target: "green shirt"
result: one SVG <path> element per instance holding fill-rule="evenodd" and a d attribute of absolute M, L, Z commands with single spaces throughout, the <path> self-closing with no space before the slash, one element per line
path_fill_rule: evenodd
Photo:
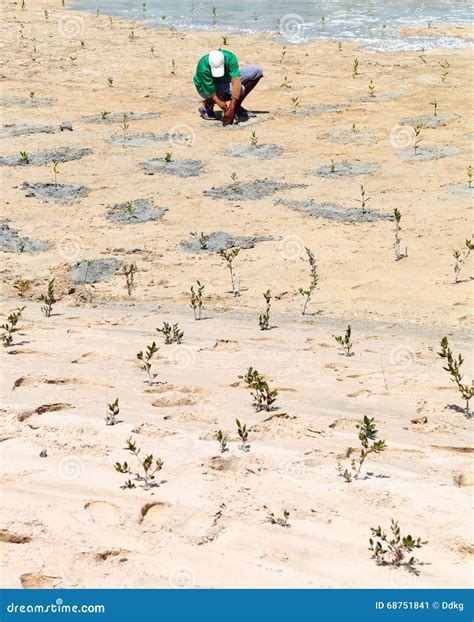
<path fill-rule="evenodd" d="M 219 90 L 219 83 L 228 83 L 233 77 L 240 77 L 240 72 L 237 57 L 233 53 L 226 50 L 222 50 L 225 60 L 225 72 L 223 77 L 219 78 L 212 77 L 211 68 L 209 62 L 209 54 L 202 57 L 197 66 L 196 73 L 194 77 L 194 83 L 198 92 L 210 97 Z"/>

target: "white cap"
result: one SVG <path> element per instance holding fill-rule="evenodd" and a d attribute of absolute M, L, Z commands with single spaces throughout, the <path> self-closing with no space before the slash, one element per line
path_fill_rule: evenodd
<path fill-rule="evenodd" d="M 214 50 L 209 53 L 209 63 L 211 68 L 211 72 L 213 77 L 223 77 L 225 72 L 225 58 L 223 52 L 219 50 Z"/>

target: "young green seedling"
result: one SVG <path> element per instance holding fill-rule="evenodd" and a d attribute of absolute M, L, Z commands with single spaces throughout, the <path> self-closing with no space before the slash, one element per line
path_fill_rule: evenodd
<path fill-rule="evenodd" d="M 430 104 L 434 109 L 434 116 L 436 117 L 437 115 L 438 103 L 435 97 Z"/>
<path fill-rule="evenodd" d="M 113 87 L 114 79 L 112 77 L 108 77 L 107 80 L 108 85 L 109 87 Z"/>
<path fill-rule="evenodd" d="M 232 182 L 229 187 L 235 192 L 240 192 L 241 190 L 240 185 L 240 181 L 237 173 L 235 171 L 231 174 L 231 178 Z"/>
<path fill-rule="evenodd" d="M 224 433 L 220 430 L 219 430 L 216 435 L 216 439 L 220 445 L 220 449 L 221 453 L 228 451 L 227 444 L 227 436 L 223 434 Z"/>
<path fill-rule="evenodd" d="M 359 75 L 358 71 L 359 65 L 359 61 L 356 57 L 353 62 L 353 78 L 357 77 Z"/>
<path fill-rule="evenodd" d="M 119 414 L 120 410 L 118 397 L 114 402 L 108 404 L 108 409 L 106 415 L 106 426 L 112 426 L 117 424 L 116 418 Z"/>
<path fill-rule="evenodd" d="M 353 458 L 349 467 L 345 467 L 339 462 L 337 469 L 340 476 L 344 478 L 347 483 L 359 478 L 362 467 L 368 455 L 380 453 L 386 449 L 385 439 L 376 440 L 377 432 L 375 423 L 375 419 L 364 416 L 363 422 L 355 425 L 359 432 L 358 436 L 360 443 L 360 448 L 358 457 Z M 355 450 L 353 448 L 349 448 L 345 457 L 349 458 Z"/>
<path fill-rule="evenodd" d="M 53 161 L 52 159 L 53 166 L 54 180 L 55 178 L 54 184 L 57 185 L 57 177 L 59 173 L 59 171 L 58 167 L 60 162 L 56 159 L 54 159 Z"/>
<path fill-rule="evenodd" d="M 472 188 L 473 179 L 474 175 L 474 171 L 472 166 L 470 164 L 466 169 L 468 181 L 468 188 Z"/>
<path fill-rule="evenodd" d="M 127 114 L 123 114 L 123 119 L 120 127 L 123 131 L 124 139 L 125 140 L 127 135 L 127 131 L 129 128 L 128 118 Z"/>
<path fill-rule="evenodd" d="M 453 254 L 455 261 L 453 269 L 454 269 L 454 284 L 458 283 L 460 274 L 462 269 L 464 265 L 468 259 L 472 250 L 474 250 L 474 242 L 470 240 L 466 240 L 465 243 L 466 250 L 462 251 L 454 251 Z"/>
<path fill-rule="evenodd" d="M 250 449 L 250 444 L 246 441 L 248 441 L 248 431 L 246 423 L 242 425 L 238 419 L 236 419 L 236 422 L 238 434 L 242 442 L 240 446 L 238 447 L 243 451 L 248 452 Z"/>
<path fill-rule="evenodd" d="M 361 194 L 361 199 L 356 199 L 357 202 L 361 203 L 362 211 L 364 215 L 365 211 L 367 204 L 370 199 L 370 197 L 368 197 L 367 198 L 365 189 L 363 185 L 360 186 Z"/>
<path fill-rule="evenodd" d="M 417 155 L 417 151 L 423 139 L 421 136 L 421 132 L 422 126 L 421 124 L 417 124 L 413 129 L 414 129 L 414 139 L 415 137 L 414 145 L 414 149 L 415 155 Z"/>
<path fill-rule="evenodd" d="M 23 298 L 26 292 L 30 289 L 31 283 L 31 281 L 27 280 L 19 280 L 15 285 L 14 283 L 14 288 L 18 293 L 19 298 Z"/>
<path fill-rule="evenodd" d="M 208 246 L 208 244 L 209 236 L 201 232 L 198 237 L 198 241 L 200 249 L 203 250 L 207 250 Z"/>
<path fill-rule="evenodd" d="M 291 89 L 291 87 L 292 81 L 288 79 L 288 76 L 284 76 L 284 79 L 281 85 L 280 84 L 280 88 L 284 88 Z"/>
<path fill-rule="evenodd" d="M 344 336 L 334 336 L 336 342 L 340 345 L 342 349 L 344 354 L 348 357 L 353 356 L 352 349 L 353 345 L 351 341 L 351 336 L 352 330 L 350 325 L 348 325 Z"/>
<path fill-rule="evenodd" d="M 40 308 L 43 313 L 47 318 L 51 317 L 53 306 L 57 301 L 55 297 L 54 287 L 55 279 L 53 278 L 48 282 L 48 286 L 46 294 L 42 294 L 40 297 L 40 301 L 44 303 L 44 306 Z"/>
<path fill-rule="evenodd" d="M 256 147 L 258 146 L 259 139 L 258 138 L 255 131 L 253 131 L 250 138 L 251 142 L 251 146 Z"/>
<path fill-rule="evenodd" d="M 203 299 L 203 294 L 205 287 L 198 279 L 197 281 L 196 290 L 194 286 L 191 286 L 191 296 L 190 305 L 193 310 L 194 314 L 194 319 L 197 321 L 202 319 Z"/>
<path fill-rule="evenodd" d="M 336 171 L 336 164 L 332 158 L 329 166 L 329 170 L 331 173 L 335 173 Z"/>
<path fill-rule="evenodd" d="M 259 315 L 259 325 L 261 330 L 268 330 L 270 327 L 270 323 L 271 301 L 272 297 L 270 288 L 263 294 L 266 304 L 265 311 Z"/>
<path fill-rule="evenodd" d="M 24 151 L 20 151 L 20 164 L 28 164 L 29 162 L 30 161 L 28 152 Z"/>
<path fill-rule="evenodd" d="M 296 113 L 300 105 L 300 98 L 298 97 L 293 97 L 291 101 L 292 101 L 293 108 L 293 112 Z"/>
<path fill-rule="evenodd" d="M 102 121 L 103 120 L 105 120 L 111 113 L 112 112 L 106 111 L 101 111 L 100 113 Z"/>
<path fill-rule="evenodd" d="M 236 285 L 236 281 L 233 267 L 233 263 L 240 251 L 240 248 L 236 247 L 235 248 L 225 249 L 220 249 L 217 254 L 226 262 L 230 273 L 232 292 L 235 296 L 240 294 Z"/>
<path fill-rule="evenodd" d="M 227 46 L 228 42 L 228 38 L 227 36 L 223 36 L 222 38 L 222 42 L 223 46 Z"/>
<path fill-rule="evenodd" d="M 128 36 L 128 39 L 132 42 L 134 41 L 136 37 L 134 32 L 132 29 Z"/>
<path fill-rule="evenodd" d="M 45 21 L 48 21 L 49 15 L 49 14 L 48 10 L 44 9 L 43 11 L 44 13 Z"/>
<path fill-rule="evenodd" d="M 253 405 L 257 412 L 264 410 L 270 412 L 272 409 L 278 395 L 278 391 L 275 389 L 271 389 L 266 378 L 255 369 L 250 366 L 247 372 L 238 378 L 244 380 L 254 399 Z"/>
<path fill-rule="evenodd" d="M 338 51 L 341 52 L 342 52 L 342 42 L 338 42 Z"/>
<path fill-rule="evenodd" d="M 376 97 L 375 96 L 375 84 L 374 86 L 373 81 L 371 78 L 369 85 L 368 84 L 369 96 L 372 98 Z"/>
<path fill-rule="evenodd" d="M 173 157 L 172 152 L 166 152 L 164 159 L 166 163 L 170 163 L 173 162 Z"/>
<path fill-rule="evenodd" d="M 303 298 L 303 302 L 301 310 L 302 315 L 306 314 L 307 307 L 318 284 L 319 278 L 316 261 L 315 257 L 312 251 L 308 247 L 304 247 L 306 252 L 310 269 L 310 284 L 307 289 L 299 288 L 299 293 Z"/>
<path fill-rule="evenodd" d="M 449 373 L 452 380 L 456 385 L 461 396 L 466 402 L 465 415 L 469 418 L 471 417 L 470 406 L 470 400 L 474 395 L 474 385 L 471 380 L 471 385 L 463 384 L 463 375 L 461 370 L 464 360 L 463 356 L 460 354 L 456 357 L 449 346 L 449 342 L 446 336 L 442 338 L 440 344 L 441 348 L 437 355 L 446 361 L 446 366 L 442 368 Z"/>
<path fill-rule="evenodd" d="M 444 62 L 445 63 L 440 63 L 440 65 L 443 70 L 441 77 L 441 81 L 443 84 L 446 80 L 449 73 L 448 68 L 449 70 L 450 64 L 446 59 Z"/>
<path fill-rule="evenodd" d="M 134 476 L 137 481 L 143 482 L 143 487 L 145 490 L 149 488 L 150 482 L 155 479 L 155 475 L 163 468 L 163 462 L 160 458 L 155 460 L 152 454 L 147 455 L 142 461 L 139 455 L 141 450 L 136 446 L 136 442 L 129 438 L 124 449 L 137 458 L 139 465 L 139 471 L 133 471 L 131 466 L 126 462 L 122 463 L 118 462 L 114 465 L 115 470 L 120 473 Z M 133 483 L 130 480 L 125 483 L 125 488 L 131 488 L 135 487 Z"/>
<path fill-rule="evenodd" d="M 1 338 L 4 347 L 10 347 L 13 343 L 13 334 L 18 331 L 18 323 L 21 318 L 23 312 L 26 307 L 24 305 L 23 307 L 19 307 L 8 315 L 6 322 L 0 325 L 0 329 L 4 332 L 2 333 Z"/>
<path fill-rule="evenodd" d="M 286 46 L 283 46 L 280 57 L 280 61 L 282 65 L 284 63 L 287 52 Z"/>
<path fill-rule="evenodd" d="M 124 202 L 124 206 L 130 216 L 134 214 L 135 213 L 135 209 L 133 205 L 133 202 L 129 200 L 129 201 Z"/>
<path fill-rule="evenodd" d="M 290 515 L 289 511 L 285 509 L 282 512 L 282 516 L 276 516 L 274 513 L 267 509 L 267 521 L 274 525 L 278 525 L 282 527 L 289 527 L 288 519 Z"/>
<path fill-rule="evenodd" d="M 212 7 L 212 21 L 214 28 L 216 27 L 217 23 L 217 9 L 214 5 L 214 7 Z"/>
<path fill-rule="evenodd" d="M 142 362 L 141 369 L 147 373 L 148 377 L 148 382 L 149 386 L 153 386 L 154 381 L 158 374 L 152 372 L 152 360 L 159 349 L 154 341 L 152 344 L 148 346 L 145 352 L 141 351 L 137 354 L 137 359 Z"/>
<path fill-rule="evenodd" d="M 165 344 L 168 345 L 175 343 L 180 345 L 184 336 L 184 332 L 179 329 L 179 324 L 177 323 L 171 326 L 168 322 L 165 321 L 162 328 L 156 328 L 157 332 L 162 333 L 165 339 Z"/>
<path fill-rule="evenodd" d="M 176 75 L 177 65 L 175 59 L 172 59 L 171 64 L 171 75 L 174 76 Z"/>
<path fill-rule="evenodd" d="M 376 561 L 378 565 L 403 566 L 413 572 L 416 566 L 420 562 L 411 554 L 414 549 L 419 549 L 429 542 L 423 541 L 419 538 L 414 539 L 411 535 L 401 537 L 398 521 L 391 519 L 391 537 L 387 536 L 380 526 L 371 529 L 372 536 L 369 540 L 369 549 L 373 554 L 372 556 Z M 408 559 L 406 555 L 410 555 Z"/>
<path fill-rule="evenodd" d="M 122 273 L 125 277 L 128 296 L 131 297 L 134 286 L 134 277 L 137 270 L 137 266 L 133 263 L 128 265 L 124 265 Z"/>
<path fill-rule="evenodd" d="M 405 248 L 405 252 L 406 253 L 402 254 L 401 249 L 401 237 L 400 239 L 401 226 L 400 224 L 402 216 L 400 211 L 396 207 L 393 212 L 395 224 L 394 235 L 394 243 L 395 261 L 398 261 L 408 256 L 407 251 L 407 247 Z"/>

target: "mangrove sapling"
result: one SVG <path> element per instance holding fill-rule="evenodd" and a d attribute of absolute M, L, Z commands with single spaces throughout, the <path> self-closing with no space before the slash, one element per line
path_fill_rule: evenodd
<path fill-rule="evenodd" d="M 22 298 L 24 297 L 25 293 L 29 290 L 31 285 L 31 281 L 27 280 L 19 280 L 13 287 L 17 292 L 19 297 Z"/>
<path fill-rule="evenodd" d="M 390 538 L 379 525 L 377 528 L 371 528 L 372 536 L 369 540 L 369 548 L 373 553 L 372 557 L 375 559 L 378 565 L 404 566 L 409 571 L 416 573 L 416 565 L 421 563 L 411 554 L 414 549 L 419 549 L 429 542 L 423 541 L 419 538 L 414 539 L 411 535 L 401 537 L 398 521 L 392 519 L 390 528 L 392 534 Z M 410 555 L 408 559 L 406 555 Z"/>
<path fill-rule="evenodd" d="M 223 36 L 222 39 L 222 44 L 223 46 L 227 46 L 228 44 L 228 38 L 227 36 Z"/>
<path fill-rule="evenodd" d="M 344 354 L 348 357 L 353 356 L 352 349 L 353 344 L 351 341 L 351 336 L 352 330 L 350 325 L 348 325 L 344 336 L 334 336 L 336 342 L 340 345 L 342 349 Z"/>
<path fill-rule="evenodd" d="M 437 98 L 433 98 L 432 102 L 430 102 L 430 105 L 433 106 L 434 110 L 434 116 L 436 117 L 437 115 L 438 103 L 436 99 Z"/>
<path fill-rule="evenodd" d="M 235 171 L 231 174 L 231 178 L 232 182 L 229 187 L 235 192 L 240 192 L 241 190 L 240 185 L 240 181 L 237 173 Z"/>
<path fill-rule="evenodd" d="M 181 344 L 184 336 L 184 332 L 179 329 L 179 324 L 177 323 L 171 326 L 168 322 L 165 321 L 162 328 L 156 328 L 157 332 L 162 333 L 165 339 L 165 344 L 170 345 L 174 343 Z"/>
<path fill-rule="evenodd" d="M 351 463 L 349 468 L 345 468 L 340 462 L 337 467 L 340 476 L 344 478 L 347 483 L 359 478 L 362 467 L 368 455 L 380 453 L 386 449 L 385 439 L 376 440 L 377 431 L 375 424 L 375 419 L 364 416 L 363 422 L 355 425 L 359 432 L 358 437 L 361 445 L 358 457 L 352 459 Z M 354 450 L 350 447 L 347 453 L 348 458 Z"/>
<path fill-rule="evenodd" d="M 29 162 L 30 161 L 28 152 L 24 151 L 20 151 L 20 163 L 23 164 L 28 164 Z"/>
<path fill-rule="evenodd" d="M 244 380 L 247 386 L 250 390 L 254 401 L 253 405 L 257 412 L 264 410 L 270 413 L 278 395 L 278 391 L 275 389 L 271 389 L 266 378 L 255 369 L 250 367 L 244 375 L 238 377 Z"/>
<path fill-rule="evenodd" d="M 421 136 L 421 132 L 422 126 L 421 124 L 417 124 L 413 129 L 414 129 L 414 139 L 415 137 L 414 144 L 414 149 L 415 155 L 417 155 L 417 151 L 423 139 Z"/>
<path fill-rule="evenodd" d="M 106 415 L 106 426 L 112 426 L 118 423 L 116 419 L 120 411 L 118 398 L 113 402 L 108 405 L 108 409 Z"/>
<path fill-rule="evenodd" d="M 284 79 L 281 85 L 280 84 L 280 88 L 284 88 L 291 89 L 291 87 L 292 81 L 288 79 L 288 75 L 284 76 Z"/>
<path fill-rule="evenodd" d="M 424 53 L 425 49 L 423 47 L 421 51 L 421 52 L 418 57 L 424 64 L 427 64 L 426 57 L 425 58 Z"/>
<path fill-rule="evenodd" d="M 147 373 L 148 377 L 148 382 L 149 386 L 153 386 L 154 381 L 158 374 L 152 372 L 152 360 L 159 349 L 154 341 L 152 344 L 148 346 L 145 352 L 141 351 L 137 354 L 137 359 L 142 362 L 141 369 Z"/>
<path fill-rule="evenodd" d="M 332 158 L 329 167 L 329 171 L 332 173 L 336 172 L 336 164 Z"/>
<path fill-rule="evenodd" d="M 131 297 L 134 286 L 134 276 L 137 271 L 137 266 L 133 263 L 129 265 L 124 265 L 122 274 L 125 276 L 128 296 Z"/>
<path fill-rule="evenodd" d="M 285 509 L 282 512 L 282 516 L 276 516 L 274 513 L 267 509 L 267 519 L 271 524 L 278 525 L 284 527 L 289 527 L 288 519 L 290 515 L 289 511 Z"/>
<path fill-rule="evenodd" d="M 172 59 L 171 64 L 171 75 L 174 76 L 176 75 L 177 65 L 175 59 Z"/>
<path fill-rule="evenodd" d="M 438 353 L 438 356 L 446 361 L 446 366 L 442 368 L 449 373 L 452 380 L 456 385 L 461 396 L 466 402 L 465 412 L 467 417 L 471 417 L 470 406 L 470 400 L 474 395 L 474 385 L 472 381 L 470 386 L 462 383 L 463 377 L 461 370 L 464 360 L 463 356 L 460 354 L 456 357 L 449 346 L 449 342 L 446 336 L 442 338 L 440 343 L 441 349 Z"/>
<path fill-rule="evenodd" d="M 369 85 L 368 84 L 369 96 L 372 98 L 376 97 L 375 96 L 375 84 L 374 86 L 373 81 L 371 78 Z"/>
<path fill-rule="evenodd" d="M 59 160 L 55 159 L 53 161 L 52 159 L 53 166 L 54 180 L 55 178 L 54 184 L 57 185 L 57 177 L 59 173 L 59 169 L 58 168 L 59 164 Z"/>
<path fill-rule="evenodd" d="M 131 216 L 134 214 L 135 210 L 134 205 L 133 207 L 133 202 L 129 200 L 129 201 L 124 202 L 124 204 L 123 204 L 129 215 Z"/>
<path fill-rule="evenodd" d="M 108 76 L 107 81 L 109 87 L 113 87 L 114 80 L 113 77 L 109 77 Z"/>
<path fill-rule="evenodd" d="M 406 253 L 402 254 L 401 249 L 401 238 L 400 240 L 401 225 L 400 224 L 402 215 L 400 211 L 396 207 L 393 212 L 395 223 L 394 236 L 395 234 L 394 244 L 395 260 L 398 261 L 408 256 L 407 251 L 407 247 L 405 247 L 405 252 Z"/>
<path fill-rule="evenodd" d="M 126 446 L 124 450 L 129 452 L 136 457 L 140 466 L 138 471 L 134 471 L 131 466 L 125 461 L 124 463 L 116 462 L 114 467 L 116 471 L 120 473 L 134 476 L 137 481 L 143 482 L 143 488 L 148 489 L 150 481 L 154 480 L 156 473 L 162 470 L 163 462 L 160 458 L 155 460 L 152 454 L 147 455 L 142 461 L 139 455 L 141 450 L 136 445 L 136 443 L 130 437 L 126 442 Z M 125 487 L 130 488 L 135 487 L 130 482 L 126 482 Z"/>
<path fill-rule="evenodd" d="M 10 347 L 13 343 L 13 334 L 18 331 L 18 323 L 21 318 L 23 312 L 26 307 L 24 305 L 23 307 L 19 307 L 8 315 L 6 322 L 0 325 L 0 328 L 3 332 L 1 338 L 4 347 Z"/>
<path fill-rule="evenodd" d="M 132 29 L 128 36 L 129 41 L 133 42 L 136 38 L 135 34 L 133 30 Z"/>
<path fill-rule="evenodd" d="M 280 61 L 282 65 L 284 63 L 287 51 L 286 46 L 283 46 L 280 57 Z"/>
<path fill-rule="evenodd" d="M 257 136 L 255 131 L 253 131 L 251 135 L 250 142 L 251 140 L 251 146 L 256 147 L 258 146 L 259 140 L 258 136 Z"/>
<path fill-rule="evenodd" d="M 105 120 L 111 113 L 112 112 L 106 111 L 101 111 L 100 113 L 102 121 L 103 120 Z"/>
<path fill-rule="evenodd" d="M 241 248 L 235 247 L 228 249 L 219 249 L 218 253 L 220 257 L 225 260 L 229 269 L 231 280 L 232 293 L 237 296 L 239 293 L 236 287 L 236 281 L 233 268 L 233 263 L 240 251 Z"/>
<path fill-rule="evenodd" d="M 190 294 L 191 293 L 190 305 L 193 310 L 194 314 L 194 319 L 197 321 L 202 319 L 203 299 L 203 294 L 205 287 L 198 279 L 197 281 L 196 290 L 194 286 L 191 286 Z"/>
<path fill-rule="evenodd" d="M 223 434 L 224 433 L 220 430 L 219 430 L 216 435 L 216 439 L 220 445 L 220 449 L 221 453 L 228 451 L 227 442 L 227 436 Z"/>
<path fill-rule="evenodd" d="M 472 188 L 472 184 L 474 175 L 474 170 L 472 166 L 470 165 L 469 165 L 466 170 L 467 172 L 468 184 L 468 188 Z"/>
<path fill-rule="evenodd" d="M 342 42 L 338 42 L 338 51 L 341 52 L 342 52 Z"/>
<path fill-rule="evenodd" d="M 45 21 L 48 21 L 49 15 L 49 14 L 48 10 L 44 9 L 43 11 L 45 19 Z"/>
<path fill-rule="evenodd" d="M 128 118 L 127 114 L 123 114 L 123 119 L 120 127 L 123 131 L 124 137 L 124 141 L 126 138 L 127 131 L 129 128 Z"/>
<path fill-rule="evenodd" d="M 151 45 L 153 46 L 150 46 L 150 51 L 153 55 L 155 51 L 155 45 Z"/>
<path fill-rule="evenodd" d="M 446 80 L 449 73 L 448 68 L 449 70 L 450 64 L 447 59 L 446 61 L 445 59 L 444 63 L 440 63 L 440 65 L 443 70 L 443 72 L 441 76 L 441 81 L 443 84 Z"/>
<path fill-rule="evenodd" d="M 45 304 L 41 309 L 43 313 L 47 318 L 51 317 L 53 306 L 57 301 L 55 297 L 54 288 L 55 278 L 49 280 L 46 294 L 42 294 L 39 300 Z"/>
<path fill-rule="evenodd" d="M 363 215 L 365 213 L 365 209 L 370 198 L 366 196 L 366 192 L 364 187 L 362 184 L 360 187 L 361 195 L 361 199 L 356 199 L 357 202 L 361 203 L 362 211 Z"/>
<path fill-rule="evenodd" d="M 236 419 L 236 422 L 238 434 L 242 442 L 240 446 L 238 447 L 243 451 L 248 452 L 250 449 L 250 444 L 246 441 L 248 441 L 248 431 L 246 423 L 242 425 L 238 419 Z"/>
<path fill-rule="evenodd" d="M 164 159 L 166 163 L 170 163 L 173 162 L 173 156 L 172 152 L 166 152 Z"/>
<path fill-rule="evenodd" d="M 270 327 L 270 322 L 271 302 L 272 296 L 269 288 L 263 295 L 266 305 L 265 311 L 259 315 L 259 325 L 261 330 L 268 330 Z"/>
<path fill-rule="evenodd" d="M 356 57 L 353 62 L 353 78 L 357 77 L 357 75 L 359 75 L 358 71 L 359 65 L 359 61 Z"/>
<path fill-rule="evenodd" d="M 300 105 L 300 98 L 298 97 L 293 97 L 291 101 L 292 101 L 293 108 L 293 112 L 296 113 L 298 108 Z"/>
<path fill-rule="evenodd" d="M 198 245 L 199 243 L 199 248 L 202 250 L 207 250 L 208 246 L 208 244 L 209 236 L 203 233 L 202 231 L 199 235 L 195 232 L 192 232 L 191 235 L 193 237 L 197 237 Z"/>
<path fill-rule="evenodd" d="M 460 274 L 463 267 L 469 257 L 472 250 L 474 250 L 474 242 L 470 240 L 466 240 L 465 243 L 466 250 L 462 251 L 454 251 L 453 254 L 455 261 L 453 269 L 454 269 L 454 284 L 458 284 Z"/>
<path fill-rule="evenodd" d="M 312 251 L 308 247 L 304 247 L 308 258 L 308 262 L 310 267 L 310 284 L 307 289 L 299 288 L 299 293 L 303 298 L 303 302 L 301 310 L 302 315 L 306 314 L 307 307 L 317 286 L 319 281 L 319 277 L 317 269 L 316 259 Z"/>

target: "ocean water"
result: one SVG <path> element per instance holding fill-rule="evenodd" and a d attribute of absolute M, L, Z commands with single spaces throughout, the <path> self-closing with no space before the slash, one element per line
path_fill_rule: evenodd
<path fill-rule="evenodd" d="M 286 43 L 301 44 L 316 38 L 362 41 L 367 48 L 388 51 L 429 49 L 435 47 L 465 47 L 473 44 L 458 37 L 402 37 L 398 32 L 407 25 L 422 25 L 443 23 L 462 24 L 473 23 L 474 6 L 471 0 L 241 0 L 175 0 L 169 1 L 147 0 L 74 0 L 74 8 L 144 21 L 151 27 L 205 30 L 215 29 L 228 32 L 279 32 Z"/>

